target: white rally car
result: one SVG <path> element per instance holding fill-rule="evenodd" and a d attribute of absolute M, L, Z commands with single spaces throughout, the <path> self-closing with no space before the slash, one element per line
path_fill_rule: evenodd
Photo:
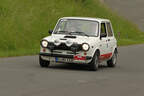
<path fill-rule="evenodd" d="M 97 70 L 100 63 L 104 61 L 107 61 L 107 65 L 110 67 L 114 67 L 116 65 L 117 61 L 117 52 L 118 54 L 117 47 L 117 42 L 115 36 L 114 38 L 114 34 L 111 23 L 110 21 L 106 19 L 94 18 L 74 17 L 62 17 L 64 18 L 60 18 L 53 31 L 49 31 L 49 33 L 52 35 L 42 39 L 41 44 L 40 52 L 39 56 L 40 66 L 43 67 L 48 67 L 51 61 L 56 62 L 68 63 L 72 63 L 89 64 L 89 69 L 93 70 Z"/>

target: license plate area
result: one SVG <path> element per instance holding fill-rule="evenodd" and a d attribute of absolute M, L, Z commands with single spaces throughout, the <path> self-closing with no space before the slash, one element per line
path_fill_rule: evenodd
<path fill-rule="evenodd" d="M 73 62 L 73 59 L 71 58 L 67 58 L 55 57 L 55 61 L 58 62 Z"/>
<path fill-rule="evenodd" d="M 73 58 L 67 58 L 55 57 L 42 56 L 41 55 L 42 59 L 54 62 L 73 62 Z"/>

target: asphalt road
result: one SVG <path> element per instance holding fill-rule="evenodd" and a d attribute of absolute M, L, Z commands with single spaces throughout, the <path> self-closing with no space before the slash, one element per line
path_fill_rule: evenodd
<path fill-rule="evenodd" d="M 144 33 L 144 0 L 101 0 L 103 1 L 111 8 L 118 13 L 120 14 L 118 15 L 121 15 L 125 17 L 129 20 L 132 21 L 139 26 L 139 27 Z"/>
<path fill-rule="evenodd" d="M 57 64 L 51 64 L 50 68 L 41 68 L 39 65 L 38 60 L 38 56 L 26 56 L 22 57 L 2 58 L 0 60 L 0 96 L 144 96 L 144 45 L 134 45 L 136 46 L 120 47 L 119 50 L 119 54 L 118 63 L 117 67 L 113 68 L 107 68 L 103 63 L 100 67 L 99 71 L 96 72 L 88 71 L 86 65 L 77 65 Z"/>

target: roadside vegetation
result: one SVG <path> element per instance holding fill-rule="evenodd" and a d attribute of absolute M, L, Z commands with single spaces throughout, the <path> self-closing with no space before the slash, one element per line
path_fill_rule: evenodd
<path fill-rule="evenodd" d="M 53 29 L 56 22 L 60 17 L 73 16 L 103 18 L 107 18 L 111 20 L 114 28 L 115 34 L 118 40 L 118 44 L 120 45 L 124 45 L 135 44 L 144 43 L 144 33 L 139 30 L 136 25 L 133 24 L 127 20 L 122 17 L 120 17 L 115 13 L 114 13 L 108 8 L 98 0 L 0 0 L 0 57 L 10 56 L 29 55 L 38 54 L 39 52 L 39 46 L 40 40 L 44 37 L 49 35 L 48 32 L 49 29 Z"/>

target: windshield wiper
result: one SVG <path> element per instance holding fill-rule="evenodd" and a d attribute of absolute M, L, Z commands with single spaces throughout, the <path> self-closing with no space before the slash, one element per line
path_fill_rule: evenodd
<path fill-rule="evenodd" d="M 69 32 L 67 31 L 57 31 L 54 33 L 59 34 L 63 34 L 64 32 L 64 34 Z"/>
<path fill-rule="evenodd" d="M 88 37 L 90 36 L 86 34 L 87 33 L 81 32 L 75 31 L 77 32 L 69 32 L 70 35 L 74 34 L 72 33 L 81 34 Z"/>

